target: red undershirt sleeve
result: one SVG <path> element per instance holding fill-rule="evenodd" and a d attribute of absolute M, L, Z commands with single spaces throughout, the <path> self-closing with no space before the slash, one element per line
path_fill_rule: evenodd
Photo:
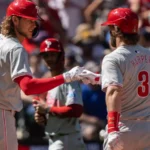
<path fill-rule="evenodd" d="M 14 80 L 19 85 L 21 89 L 26 95 L 30 95 L 39 94 L 46 92 L 49 90 L 50 90 L 64 83 L 65 82 L 64 79 L 63 75 L 59 75 L 54 77 L 48 78 L 40 78 L 42 79 L 33 78 L 30 76 L 27 75 L 19 77 Z"/>
<path fill-rule="evenodd" d="M 50 108 L 50 113 L 52 113 L 54 115 L 59 115 L 61 117 L 73 117 L 77 118 L 80 117 L 83 112 L 83 106 L 79 104 L 71 104 L 73 105 L 58 107 L 54 107 L 54 106 Z"/>

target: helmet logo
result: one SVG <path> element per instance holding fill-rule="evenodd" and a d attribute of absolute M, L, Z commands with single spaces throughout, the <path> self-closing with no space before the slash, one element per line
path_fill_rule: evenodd
<path fill-rule="evenodd" d="M 50 47 L 52 43 L 51 42 L 46 40 L 45 42 L 47 46 L 45 49 L 46 52 Z"/>

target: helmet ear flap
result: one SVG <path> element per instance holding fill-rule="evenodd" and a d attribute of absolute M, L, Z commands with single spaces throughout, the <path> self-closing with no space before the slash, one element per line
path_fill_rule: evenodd
<path fill-rule="evenodd" d="M 36 38 L 38 36 L 40 27 L 37 21 L 35 22 L 36 26 L 33 32 L 32 37 L 32 38 Z"/>

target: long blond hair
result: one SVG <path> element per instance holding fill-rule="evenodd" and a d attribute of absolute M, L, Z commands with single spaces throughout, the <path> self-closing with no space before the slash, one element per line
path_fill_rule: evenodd
<path fill-rule="evenodd" d="M 5 17 L 2 22 L 0 26 L 0 30 L 1 34 L 2 34 L 7 37 L 16 37 L 14 26 L 11 15 L 10 17 Z"/>

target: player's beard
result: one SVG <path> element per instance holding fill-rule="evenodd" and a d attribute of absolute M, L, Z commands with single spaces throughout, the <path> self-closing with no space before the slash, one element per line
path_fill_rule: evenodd
<path fill-rule="evenodd" d="M 17 28 L 17 32 L 22 36 L 29 39 L 33 37 L 28 36 L 26 33 L 21 30 L 22 29 Z"/>
<path fill-rule="evenodd" d="M 112 47 L 116 47 L 116 37 L 111 34 L 110 39 L 110 43 Z"/>

